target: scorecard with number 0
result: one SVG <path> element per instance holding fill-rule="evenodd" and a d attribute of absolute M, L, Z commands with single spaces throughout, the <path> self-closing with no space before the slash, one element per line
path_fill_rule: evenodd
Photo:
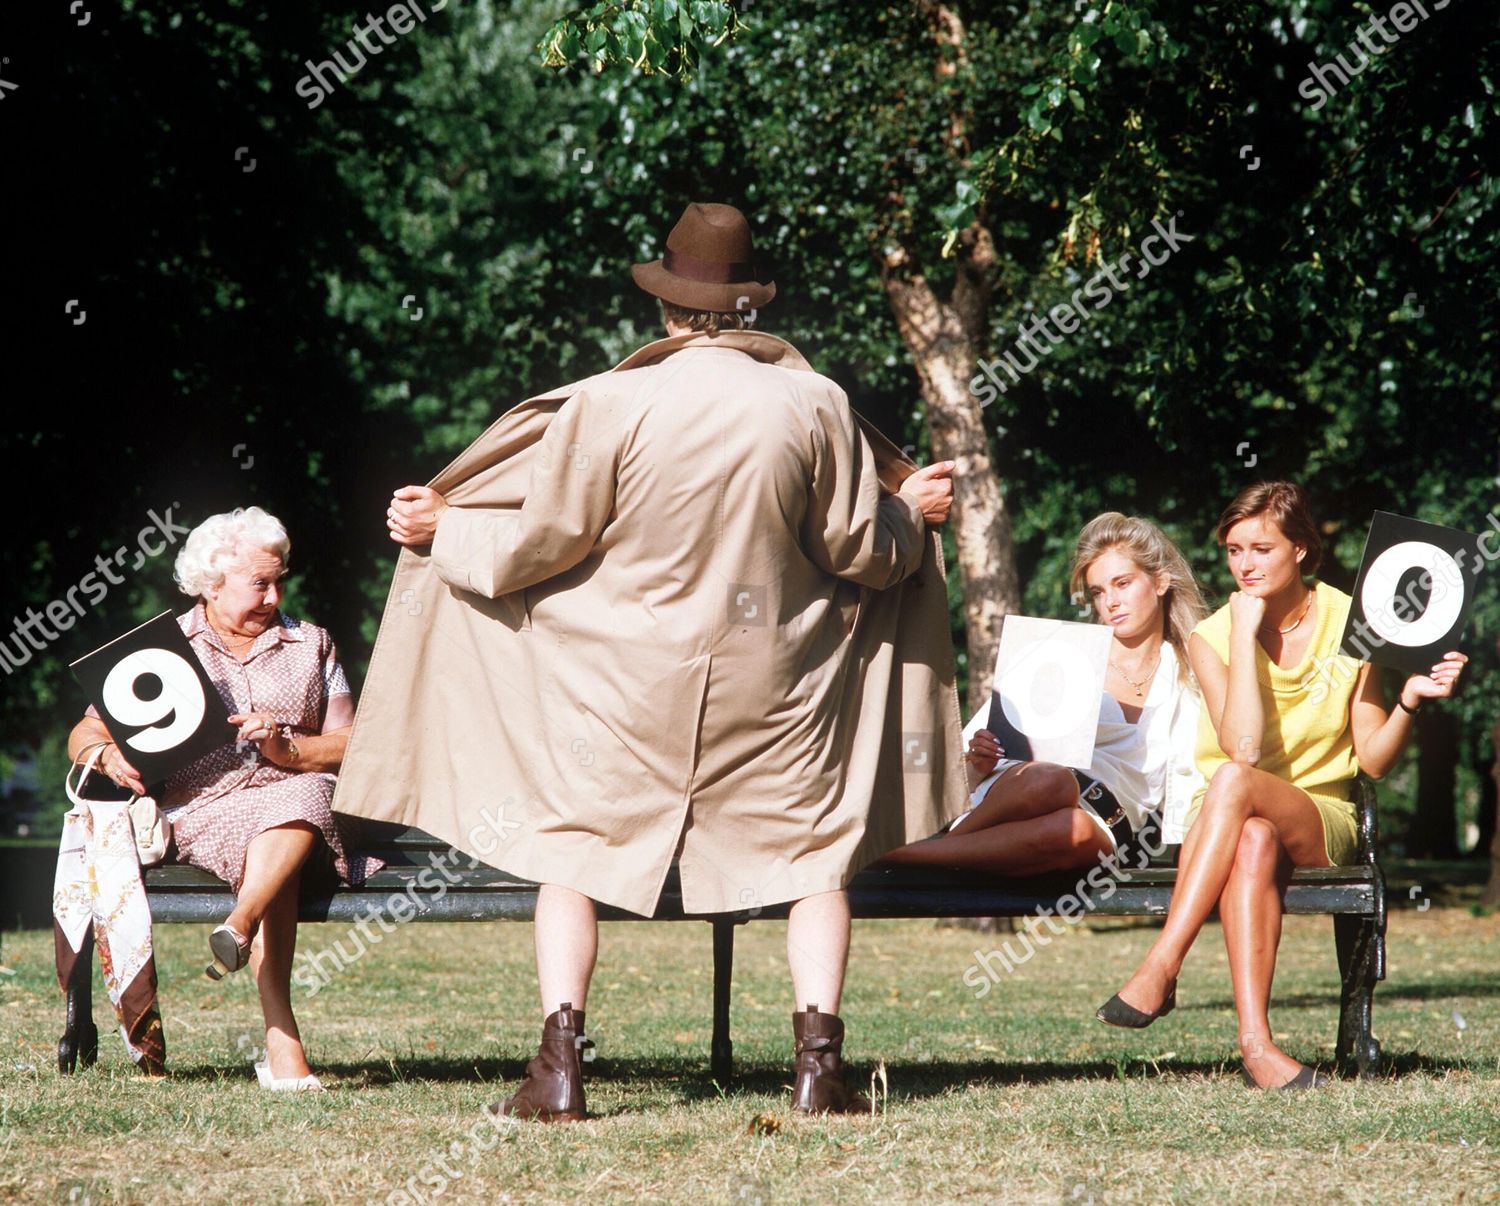
<path fill-rule="evenodd" d="M 1085 768 L 1091 764 L 1101 708 L 1112 634 L 1102 625 L 1011 615 L 1004 618 L 997 657 L 988 728 L 997 735 L 1007 757 Z"/>
<path fill-rule="evenodd" d="M 1411 674 L 1425 674 L 1451 650 L 1458 650 L 1478 591 L 1478 577 L 1489 558 L 1482 556 L 1483 542 L 1473 533 L 1376 510 L 1369 529 L 1340 646 L 1340 653 Z"/>
<path fill-rule="evenodd" d="M 221 698 L 171 612 L 166 611 L 71 664 L 71 670 L 124 755 L 150 787 L 236 736 Z"/>

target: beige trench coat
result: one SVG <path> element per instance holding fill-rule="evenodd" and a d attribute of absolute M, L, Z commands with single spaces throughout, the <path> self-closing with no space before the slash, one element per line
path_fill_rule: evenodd
<path fill-rule="evenodd" d="M 842 887 L 854 872 L 890 848 L 931 834 L 962 810 L 966 797 L 941 545 L 909 498 L 892 492 L 915 466 L 852 411 L 843 392 L 782 340 L 756 331 L 670 337 L 641 348 L 612 370 L 526 401 L 505 414 L 430 484 L 450 501 L 430 549 L 401 551 L 334 802 L 338 811 L 416 826 L 516 877 L 566 886 L 634 913 L 651 914 L 675 856 L 687 912 L 751 909 Z"/>

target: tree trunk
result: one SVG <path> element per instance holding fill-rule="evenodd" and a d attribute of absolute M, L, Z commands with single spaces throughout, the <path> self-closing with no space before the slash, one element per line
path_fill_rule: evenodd
<path fill-rule="evenodd" d="M 914 264 L 907 243 L 914 236 L 899 185 L 888 195 L 889 207 L 870 241 L 893 312 L 918 374 L 934 459 L 954 461 L 954 503 L 951 518 L 965 611 L 967 658 L 967 701 L 971 712 L 989 699 L 1001 619 L 1022 604 L 1012 529 L 1003 483 L 994 463 L 979 403 L 970 386 L 989 336 L 994 244 L 981 214 L 952 244 L 957 265 L 951 295 L 944 301 Z M 956 9 L 936 0 L 914 0 L 931 31 L 936 50 L 932 64 L 936 74 L 953 82 L 968 69 L 965 27 Z M 958 165 L 967 168 L 972 117 L 958 87 L 953 87 L 945 143 Z"/>
<path fill-rule="evenodd" d="M 1500 906 L 1500 820 L 1496 821 L 1495 832 L 1489 847 L 1490 865 L 1488 882 L 1483 897 L 1483 904 L 1489 907 Z M 1497 720 L 1492 733 L 1494 760 L 1491 771 L 1497 794 L 1497 810 L 1500 810 L 1500 720 Z"/>
<path fill-rule="evenodd" d="M 1439 711 L 1429 707 L 1423 710 L 1416 723 L 1416 736 L 1418 743 L 1418 786 L 1416 807 L 1408 844 L 1410 854 L 1418 858 L 1452 859 L 1458 857 L 1455 798 L 1458 755 L 1458 721 L 1450 712 Z"/>
<path fill-rule="evenodd" d="M 976 372 L 979 352 L 988 337 L 989 273 L 995 255 L 989 231 L 977 223 L 964 232 L 958 244 L 959 267 L 952 299 L 942 302 L 922 275 L 902 273 L 908 258 L 902 249 L 886 252 L 882 264 L 882 276 L 901 335 L 911 353 L 926 409 L 933 458 L 954 461 L 954 504 L 951 519 L 965 609 L 968 674 L 967 701 L 971 712 L 988 700 L 1002 617 L 1021 608 L 1012 526 L 1002 482 L 993 459 L 978 400 L 969 385 Z"/>

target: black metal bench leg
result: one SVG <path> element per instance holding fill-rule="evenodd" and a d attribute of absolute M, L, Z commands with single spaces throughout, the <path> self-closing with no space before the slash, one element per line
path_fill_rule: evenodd
<path fill-rule="evenodd" d="M 732 1042 L 730 1036 L 730 1004 L 735 924 L 732 920 L 712 920 L 714 968 L 713 1033 L 711 1047 L 711 1074 L 714 1080 L 723 1085 L 729 1082 L 733 1074 Z"/>
<path fill-rule="evenodd" d="M 1342 982 L 1339 1030 L 1336 1059 L 1341 1071 L 1354 1070 L 1359 1077 L 1375 1076 L 1380 1071 L 1381 1047 L 1372 1030 L 1373 996 L 1375 985 L 1384 975 L 1384 940 L 1378 920 L 1373 917 L 1337 914 L 1334 918 L 1335 937 Z"/>
<path fill-rule="evenodd" d="M 61 1074 L 72 1074 L 80 1057 L 85 1068 L 93 1066 L 97 1059 L 98 1045 L 98 1031 L 92 1017 L 92 986 L 94 940 L 91 927 L 85 935 L 70 977 L 66 998 L 65 1030 L 58 1043 L 58 1065 Z"/>

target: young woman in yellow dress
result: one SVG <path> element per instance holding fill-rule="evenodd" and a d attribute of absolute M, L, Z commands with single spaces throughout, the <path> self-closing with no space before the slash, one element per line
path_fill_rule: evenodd
<path fill-rule="evenodd" d="M 1263 482 L 1243 490 L 1220 517 L 1217 532 L 1237 587 L 1226 605 L 1195 628 L 1188 653 L 1204 699 L 1196 755 L 1207 784 L 1190 810 L 1177 884 L 1163 930 L 1130 980 L 1097 1013 L 1102 1022 L 1136 1028 L 1148 1025 L 1174 1007 L 1176 980 L 1185 956 L 1216 904 L 1228 952 L 1246 1081 L 1256 1087 L 1311 1088 L 1326 1081 L 1273 1044 L 1268 1014 L 1285 887 L 1292 869 L 1352 863 L 1358 849 L 1352 781 L 1361 772 L 1378 780 L 1393 766 L 1411 733 L 1414 715 L 1426 700 L 1451 696 L 1467 657 L 1449 651 L 1428 675 L 1411 675 L 1402 686 L 1396 708 L 1387 712 L 1379 679 L 1369 666 L 1338 653 L 1351 597 L 1321 582 L 1308 586 L 1302 578 L 1318 566 L 1322 546 L 1302 489 L 1290 482 Z"/>

